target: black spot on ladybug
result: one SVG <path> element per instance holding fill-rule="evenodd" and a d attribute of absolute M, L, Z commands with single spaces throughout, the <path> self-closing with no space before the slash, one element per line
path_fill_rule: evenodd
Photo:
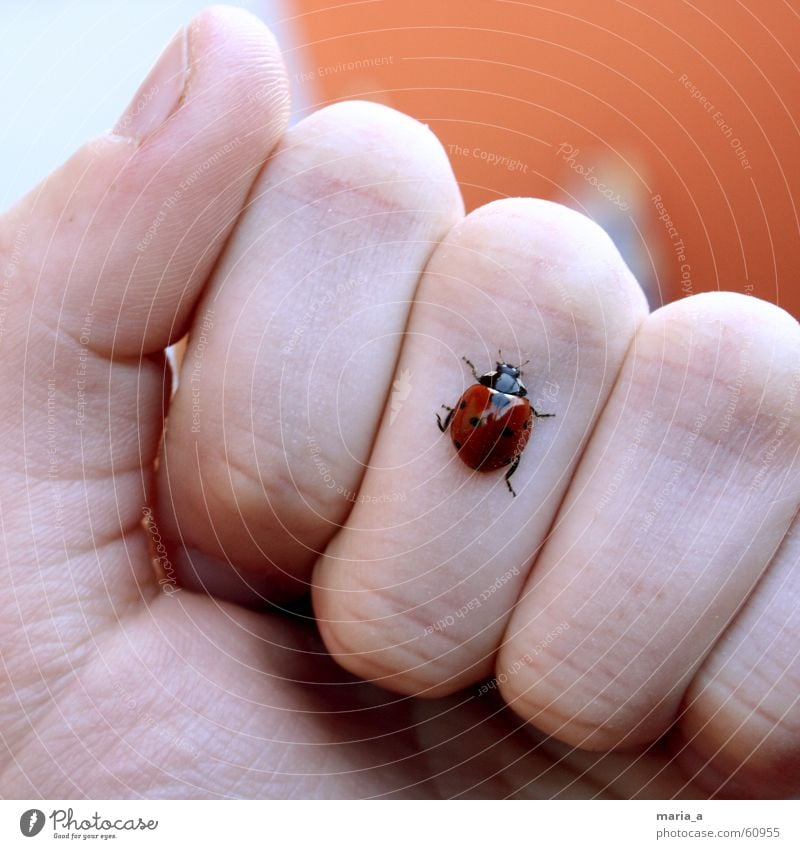
<path fill-rule="evenodd" d="M 465 401 L 462 401 L 460 405 L 459 406 L 460 409 L 465 409 L 467 405 Z"/>
<path fill-rule="evenodd" d="M 502 436 L 506 438 L 512 437 L 514 436 L 514 432 L 511 428 L 505 427 L 503 431 Z"/>
<path fill-rule="evenodd" d="M 470 425 L 474 427 L 476 427 L 480 424 L 480 419 L 477 417 L 471 417 L 469 421 Z"/>
<path fill-rule="evenodd" d="M 460 450 L 462 446 L 462 443 L 458 441 L 454 441 L 454 445 L 457 450 Z"/>

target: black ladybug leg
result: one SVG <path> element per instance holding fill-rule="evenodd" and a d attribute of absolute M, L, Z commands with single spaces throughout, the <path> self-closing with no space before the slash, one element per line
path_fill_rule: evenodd
<path fill-rule="evenodd" d="M 531 411 L 535 418 L 554 417 L 555 415 L 556 414 L 548 413 L 550 414 L 545 414 L 537 412 L 533 406 L 531 404 Z"/>
<path fill-rule="evenodd" d="M 510 482 L 511 477 L 517 469 L 519 465 L 520 459 L 518 455 L 512 462 L 508 471 L 505 476 L 505 480 L 507 484 L 508 488 L 512 495 L 512 496 L 516 497 L 516 493 L 513 488 Z"/>
<path fill-rule="evenodd" d="M 454 409 L 442 404 L 443 409 L 447 409 L 448 413 L 443 423 L 440 416 L 438 413 L 436 415 L 438 426 L 441 432 L 445 432 L 447 429 L 454 413 Z"/>
<path fill-rule="evenodd" d="M 468 365 L 476 381 L 479 382 L 480 380 L 480 376 L 478 373 L 476 368 L 472 362 L 465 356 L 461 359 Z"/>

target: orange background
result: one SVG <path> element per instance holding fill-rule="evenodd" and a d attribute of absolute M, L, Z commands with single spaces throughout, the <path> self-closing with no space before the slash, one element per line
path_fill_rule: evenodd
<path fill-rule="evenodd" d="M 653 0 L 550 0 L 551 10 L 526 2 L 486 0 L 377 0 L 333 6 L 316 0 L 293 0 L 282 43 L 294 43 L 295 86 L 310 109 L 344 97 L 382 101 L 429 124 L 446 146 L 469 208 L 509 194 L 555 198 L 582 209 L 608 228 L 644 285 L 653 305 L 688 293 L 721 288 L 748 292 L 773 301 L 800 316 L 798 285 L 800 165 L 800 70 L 800 19 L 797 2 L 657 2 Z M 586 179 L 589 168 L 618 200 L 608 200 Z M 658 214 L 669 214 L 674 230 L 658 220 Z M 579 152 L 569 163 L 565 144 Z M 660 194 L 663 207 L 657 208 L 652 196 Z"/>

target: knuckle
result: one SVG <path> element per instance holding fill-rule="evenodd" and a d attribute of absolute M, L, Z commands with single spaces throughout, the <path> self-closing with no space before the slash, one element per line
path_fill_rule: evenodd
<path fill-rule="evenodd" d="M 424 219 L 424 213 L 434 213 L 449 223 L 463 208 L 461 198 L 448 158 L 440 142 L 427 127 L 409 116 L 383 105 L 362 101 L 346 101 L 327 106 L 314 113 L 288 132 L 283 145 L 284 150 L 302 150 L 310 166 L 331 170 L 338 185 L 351 189 L 362 189 L 366 200 L 395 209 L 413 209 L 417 218 Z M 319 179 L 318 173 L 309 176 Z"/>
<path fill-rule="evenodd" d="M 635 355 L 642 365 L 649 363 L 651 368 L 642 368 L 642 374 L 658 369 L 664 380 L 660 381 L 662 389 L 678 395 L 678 403 L 689 404 L 705 398 L 705 414 L 727 432 L 734 425 L 744 441 L 755 446 L 760 439 L 772 440 L 776 430 L 785 449 L 793 451 L 800 436 L 800 328 L 795 320 L 778 307 L 750 296 L 728 292 L 715 292 L 695 295 L 661 308 L 648 317 L 637 338 Z M 702 395 L 683 390 L 688 380 L 705 389 Z"/>
<path fill-rule="evenodd" d="M 449 640 L 439 640 L 437 634 L 423 638 L 423 628 L 428 620 L 397 594 L 380 589 L 372 589 L 365 601 L 365 593 L 356 588 L 351 592 L 323 589 L 317 585 L 313 590 L 316 615 L 325 645 L 338 663 L 353 674 L 389 690 L 407 695 L 429 697 L 446 695 L 464 685 L 458 676 L 451 674 L 447 660 L 438 649 L 445 653 L 452 648 Z M 436 651 L 432 653 L 431 646 L 436 646 Z"/>
<path fill-rule="evenodd" d="M 501 695 L 508 705 L 527 722 L 563 743 L 588 751 L 606 751 L 618 748 L 624 749 L 650 742 L 666 730 L 669 723 L 664 717 L 651 718 L 652 708 L 645 693 L 640 691 L 629 699 L 619 698 L 619 691 L 594 668 L 588 670 L 576 662 L 575 652 L 545 660 L 537 660 L 536 654 L 528 647 L 523 653 L 519 647 L 501 650 L 495 673 Z"/>
<path fill-rule="evenodd" d="M 565 332 L 574 335 L 576 325 L 592 333 L 600 332 L 602 345 L 619 343 L 626 348 L 630 336 L 648 310 L 644 294 L 608 235 L 600 226 L 582 214 L 554 202 L 530 198 L 506 198 L 486 205 L 471 213 L 450 232 L 446 245 L 473 252 L 472 262 L 486 265 L 488 285 L 494 285 L 500 298 L 506 292 L 518 308 L 522 286 L 525 301 L 546 309 L 550 322 L 565 321 Z M 498 277 L 503 281 L 503 287 L 497 287 Z"/>

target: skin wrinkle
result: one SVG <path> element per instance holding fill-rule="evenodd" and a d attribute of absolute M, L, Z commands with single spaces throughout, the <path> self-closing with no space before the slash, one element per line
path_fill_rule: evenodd
<path fill-rule="evenodd" d="M 47 642 L 43 635 L 33 638 L 28 633 L 27 646 L 34 660 L 31 665 L 24 654 L 9 680 L 13 683 L 14 694 L 24 707 L 21 713 L 12 706 L 10 710 L 0 703 L 6 746 L 15 736 L 15 719 L 17 744 L 7 749 L 10 757 L 21 756 L 21 750 L 37 735 L 36 726 L 46 723 L 49 716 L 60 713 L 62 703 L 67 703 L 69 690 L 102 651 L 100 647 L 118 635 L 114 627 L 127 615 L 140 611 L 143 599 L 153 601 L 160 593 L 153 573 L 151 582 L 139 579 L 126 598 L 118 595 L 109 607 L 105 602 L 96 604 L 91 627 L 86 621 L 87 599 L 82 600 L 80 615 L 73 614 L 76 625 L 71 628 L 73 634 L 67 644 L 57 620 L 47 619 L 52 610 L 43 608 L 40 614 L 43 628 L 53 624 L 57 638 L 53 644 L 60 652 L 49 661 L 46 657 Z M 89 560 L 85 554 L 74 555 L 68 562 L 86 561 L 86 573 L 94 574 L 100 551 L 110 548 L 124 548 L 130 557 L 129 541 L 115 540 L 100 547 Z M 133 547 L 146 550 L 146 543 L 141 532 L 132 536 L 142 544 Z M 36 627 L 29 616 L 23 623 L 25 629 Z M 8 664 L 4 660 L 3 671 L 8 673 Z M 122 558 L 122 552 L 110 556 Z M 0 788 L 4 785 L 0 773 Z M 68 656 L 64 649 L 69 645 Z"/>
<path fill-rule="evenodd" d="M 353 632 L 348 630 L 331 629 L 326 619 L 317 619 L 326 647 L 337 659 L 357 656 L 361 670 L 360 678 L 389 690 L 402 696 L 406 696 L 405 688 L 402 686 L 403 674 L 397 672 L 397 662 L 394 656 L 388 661 L 381 659 L 379 650 L 364 653 L 361 643 L 352 645 L 347 642 L 347 638 Z M 437 675 L 433 682 L 425 682 L 420 687 L 415 686 L 415 696 L 427 699 L 448 695 L 453 689 L 445 680 L 444 684 Z M 409 646 L 401 646 L 400 650 L 404 655 L 409 655 Z M 412 668 L 417 669 L 422 664 L 417 664 Z"/>

